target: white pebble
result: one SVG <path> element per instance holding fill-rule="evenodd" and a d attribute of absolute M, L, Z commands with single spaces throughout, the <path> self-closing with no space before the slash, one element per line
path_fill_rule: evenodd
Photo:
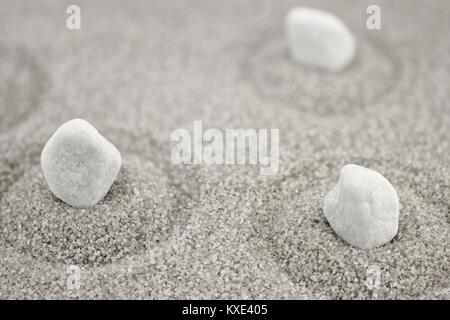
<path fill-rule="evenodd" d="M 104 198 L 119 173 L 121 162 L 120 152 L 91 125 L 86 120 L 74 119 L 63 124 L 56 131 L 46 144 L 41 154 L 41 164 L 47 184 L 55 196 L 72 206 L 82 208 L 92 206 Z"/>
<path fill-rule="evenodd" d="M 345 24 L 336 16 L 327 12 L 315 9 L 303 7 L 297 7 L 290 10 L 286 17 L 285 24 L 287 41 L 291 55 L 294 60 L 304 64 L 318 67 L 335 71 L 342 69 L 348 65 L 353 60 L 356 50 L 355 40 L 352 34 Z"/>
<path fill-rule="evenodd" d="M 356 165 L 351 164 L 344 166 L 341 170 L 338 183 L 328 194 L 325 198 L 323 208 L 324 214 L 331 226 L 338 235 L 353 246 L 365 249 L 377 247 L 382 245 L 391 240 L 396 234 L 398 230 L 399 208 L 399 201 L 396 190 L 382 175 L 375 171 Z"/>

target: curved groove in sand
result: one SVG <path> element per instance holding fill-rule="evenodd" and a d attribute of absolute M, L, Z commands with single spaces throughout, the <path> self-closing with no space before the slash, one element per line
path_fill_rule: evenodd
<path fill-rule="evenodd" d="M 21 45 L 1 43 L 0 49 L 0 133 L 7 131 L 37 111 L 40 107 L 42 97 L 47 90 L 49 85 L 49 76 L 44 70 L 38 61 L 28 49 Z"/>
<path fill-rule="evenodd" d="M 301 65 L 292 61 L 288 54 L 283 38 L 278 35 L 270 34 L 252 45 L 242 63 L 242 78 L 248 82 L 254 89 L 257 95 L 275 102 L 279 105 L 284 105 L 294 108 L 300 112 L 307 112 L 308 114 L 344 116 L 351 112 L 362 111 L 369 105 L 387 98 L 397 87 L 402 76 L 402 64 L 389 44 L 373 39 L 361 39 L 356 57 L 352 64 L 348 68 L 336 73 L 331 73 Z M 365 61 L 361 61 L 364 56 Z"/>
<path fill-rule="evenodd" d="M 370 250 L 360 250 L 352 247 L 336 236 L 326 220 L 321 209 L 325 195 L 336 182 L 335 176 L 344 159 L 323 159 L 325 172 L 314 169 L 315 162 L 305 163 L 289 174 L 286 179 L 280 179 L 273 187 L 278 190 L 265 204 L 271 204 L 260 211 L 264 214 L 259 216 L 260 228 L 259 233 L 268 243 L 285 271 L 295 283 L 303 285 L 320 298 L 337 298 L 351 299 L 359 298 L 368 299 L 376 297 L 389 299 L 403 297 L 416 298 L 420 296 L 434 297 L 434 287 L 445 287 L 448 273 L 446 260 L 450 253 L 447 244 L 450 239 L 447 218 L 447 208 L 437 201 L 432 201 L 433 194 L 423 194 L 421 190 L 440 183 L 439 178 L 431 175 L 418 175 L 420 171 L 412 165 L 403 165 L 388 158 L 381 158 L 377 160 L 360 158 L 353 161 L 374 167 L 384 173 L 397 189 L 401 204 L 399 232 L 393 240 L 384 246 Z M 381 269 L 382 278 L 378 289 L 370 291 L 366 285 L 367 271 L 374 264 Z M 328 288 L 330 294 L 322 297 L 324 287 Z M 301 177 L 301 172 L 309 172 L 312 177 Z M 414 177 L 422 182 L 414 182 Z"/>

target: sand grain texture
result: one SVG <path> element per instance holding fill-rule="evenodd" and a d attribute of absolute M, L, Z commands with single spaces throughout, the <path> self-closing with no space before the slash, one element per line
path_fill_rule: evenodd
<path fill-rule="evenodd" d="M 82 30 L 70 31 L 65 28 L 65 2 L 44 0 L 33 6 L 29 1 L 1 1 L 0 6 L 0 210 L 0 298 L 134 298 L 141 299 L 256 298 L 297 299 L 320 298 L 401 298 L 449 298 L 450 250 L 449 214 L 450 206 L 450 92 L 447 87 L 450 80 L 450 3 L 446 1 L 382 1 L 382 30 L 370 32 L 365 24 L 367 1 L 304 1 L 300 4 L 336 13 L 354 34 L 359 50 L 351 66 L 334 74 L 308 68 L 290 61 L 284 42 L 283 18 L 288 10 L 299 2 L 287 1 L 142 1 L 77 1 L 82 10 Z M 125 168 L 102 203 L 80 214 L 80 225 L 73 216 L 78 214 L 51 195 L 39 169 L 39 157 L 45 143 L 60 124 L 74 118 L 86 119 L 120 150 Z M 325 194 L 337 181 L 339 170 L 345 163 L 355 163 L 381 172 L 397 189 L 401 205 L 398 235 L 385 246 L 361 252 L 340 240 L 327 223 L 321 208 Z M 202 120 L 204 128 L 280 128 L 280 170 L 278 176 L 261 177 L 253 166 L 173 166 L 170 161 L 170 133 L 180 127 L 192 129 L 194 120 Z M 66 290 L 67 267 L 74 262 L 81 267 L 81 289 Z M 380 287 L 370 289 L 366 284 L 368 273 L 375 265 L 380 271 Z"/>

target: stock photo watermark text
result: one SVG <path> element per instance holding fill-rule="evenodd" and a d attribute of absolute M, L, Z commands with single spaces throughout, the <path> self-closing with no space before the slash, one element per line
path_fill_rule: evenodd
<path fill-rule="evenodd" d="M 176 143 L 172 148 L 171 155 L 171 159 L 174 164 L 217 165 L 260 165 L 260 175 L 273 175 L 277 174 L 279 167 L 279 129 L 225 129 L 224 131 L 214 128 L 203 130 L 203 126 L 202 121 L 194 121 L 193 132 L 183 128 L 179 128 L 173 131 L 171 135 L 171 141 Z"/>

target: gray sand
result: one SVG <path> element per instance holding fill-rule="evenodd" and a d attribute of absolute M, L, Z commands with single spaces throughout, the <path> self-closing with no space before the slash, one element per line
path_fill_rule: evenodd
<path fill-rule="evenodd" d="M 82 11 L 82 30 L 69 32 L 65 27 L 67 3 L 55 0 L 36 3 L 0 0 L 0 298 L 101 298 L 178 299 L 182 298 L 367 299 L 450 298 L 450 131 L 450 58 L 450 3 L 446 1 L 377 1 L 382 9 L 382 31 L 369 31 L 366 27 L 366 7 L 373 1 L 262 1 L 258 0 L 180 1 L 78 1 Z M 43 145 L 60 124 L 75 117 L 85 118 L 121 151 L 124 166 L 109 195 L 97 206 L 80 212 L 56 199 L 46 187 L 38 162 Z M 397 189 L 401 205 L 399 234 L 383 247 L 367 251 L 352 248 L 337 237 L 321 212 L 323 198 L 337 180 L 340 168 L 350 161 L 381 172 Z M 173 166 L 170 160 L 170 133 L 177 128 L 192 128 L 193 120 L 202 120 L 205 128 L 280 128 L 280 170 L 277 176 L 261 177 L 254 166 Z M 283 18 L 287 10 L 298 3 L 332 11 L 344 21 L 354 33 L 359 45 L 358 56 L 350 68 L 334 75 L 290 62 L 283 41 Z M 81 268 L 80 290 L 66 289 L 67 267 L 73 263 Z M 381 271 L 380 284 L 371 291 L 366 284 L 367 270 L 376 265 Z"/>

